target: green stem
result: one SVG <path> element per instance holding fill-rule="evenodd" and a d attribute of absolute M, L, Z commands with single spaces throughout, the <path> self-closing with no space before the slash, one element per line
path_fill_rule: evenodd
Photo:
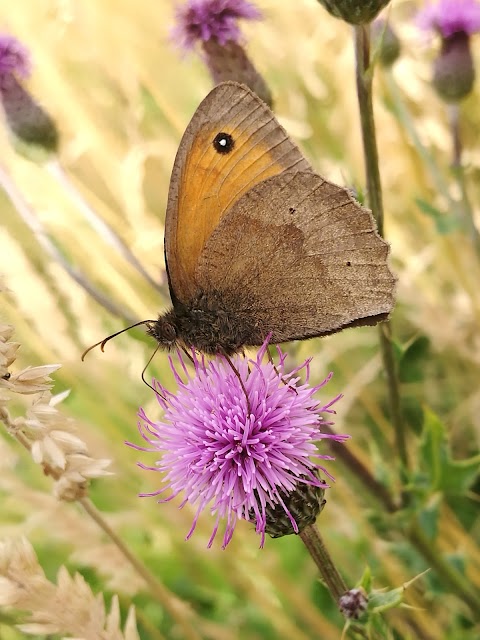
<path fill-rule="evenodd" d="M 384 214 L 375 125 L 373 110 L 372 90 L 373 70 L 370 64 L 370 46 L 369 25 L 359 25 L 354 27 L 355 39 L 356 71 L 357 94 L 359 106 L 366 173 L 366 180 L 369 204 L 376 221 L 380 235 L 384 236 Z M 404 471 L 409 468 L 405 429 L 400 403 L 399 381 L 391 336 L 393 332 L 389 321 L 379 327 L 380 346 L 386 375 L 391 418 L 395 433 L 396 445 Z"/>
<path fill-rule="evenodd" d="M 322 578 L 337 604 L 339 599 L 348 589 L 344 581 L 334 564 L 316 525 L 308 525 L 299 535 L 319 569 Z"/>

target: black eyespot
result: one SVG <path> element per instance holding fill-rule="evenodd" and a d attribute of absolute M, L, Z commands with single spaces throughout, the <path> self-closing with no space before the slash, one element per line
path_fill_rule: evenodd
<path fill-rule="evenodd" d="M 6 380 L 10 379 L 11 375 L 10 372 L 7 372 L 6 374 L 2 376 L 2 379 Z"/>
<path fill-rule="evenodd" d="M 296 214 L 296 209 L 293 207 L 289 207 L 289 213 L 293 215 L 295 212 Z"/>
<path fill-rule="evenodd" d="M 346 264 L 346 266 L 351 266 L 352 265 L 351 261 L 347 261 Z"/>
<path fill-rule="evenodd" d="M 221 154 L 226 154 L 230 153 L 233 149 L 235 144 L 233 137 L 229 134 L 224 132 L 219 132 L 215 137 L 213 141 L 213 145 L 216 151 Z"/>

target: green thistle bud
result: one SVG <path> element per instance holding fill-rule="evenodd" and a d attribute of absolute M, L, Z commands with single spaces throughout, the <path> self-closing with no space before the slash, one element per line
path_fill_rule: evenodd
<path fill-rule="evenodd" d="M 284 505 L 266 506 L 266 522 L 265 531 L 273 538 L 284 537 L 282 536 L 301 533 L 306 527 L 315 523 L 318 516 L 327 502 L 324 498 L 325 490 L 322 486 L 314 486 L 303 482 L 299 482 L 291 493 L 280 492 Z M 298 527 L 298 531 L 294 531 L 291 518 L 292 516 Z M 254 514 L 251 511 L 252 520 L 255 522 Z M 308 480 L 303 475 L 303 479 Z"/>
<path fill-rule="evenodd" d="M 400 42 L 395 32 L 388 22 L 380 18 L 376 20 L 372 25 L 372 39 L 375 49 L 378 53 L 379 60 L 382 66 L 390 68 L 400 55 L 401 47 Z"/>
<path fill-rule="evenodd" d="M 370 23 L 389 2 L 389 0 L 317 0 L 324 6 L 326 10 L 334 16 L 355 25 Z"/>

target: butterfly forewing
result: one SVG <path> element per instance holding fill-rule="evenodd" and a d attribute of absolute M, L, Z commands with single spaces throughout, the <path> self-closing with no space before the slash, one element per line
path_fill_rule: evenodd
<path fill-rule="evenodd" d="M 310 171 L 310 166 L 265 104 L 247 88 L 235 83 L 224 83 L 215 88 L 199 106 L 182 139 L 173 169 L 166 216 L 165 248 L 172 298 L 184 303 L 195 297 L 198 289 L 195 276 L 198 261 L 208 239 L 241 196 L 266 179 L 286 171 Z"/>

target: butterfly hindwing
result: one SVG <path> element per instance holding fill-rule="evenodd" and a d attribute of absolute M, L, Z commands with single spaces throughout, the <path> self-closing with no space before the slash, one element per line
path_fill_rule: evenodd
<path fill-rule="evenodd" d="M 196 279 L 202 291 L 215 298 L 220 308 L 227 309 L 236 317 L 250 319 L 253 337 L 248 344 L 260 344 L 269 332 L 274 332 L 271 339 L 274 343 L 328 334 L 349 326 L 364 324 L 374 324 L 387 317 L 393 307 L 395 279 L 387 264 L 389 245 L 379 236 L 371 213 L 354 200 L 348 191 L 327 181 L 315 174 L 287 172 L 266 180 L 245 193 L 226 214 L 208 240 L 199 260 Z"/>

